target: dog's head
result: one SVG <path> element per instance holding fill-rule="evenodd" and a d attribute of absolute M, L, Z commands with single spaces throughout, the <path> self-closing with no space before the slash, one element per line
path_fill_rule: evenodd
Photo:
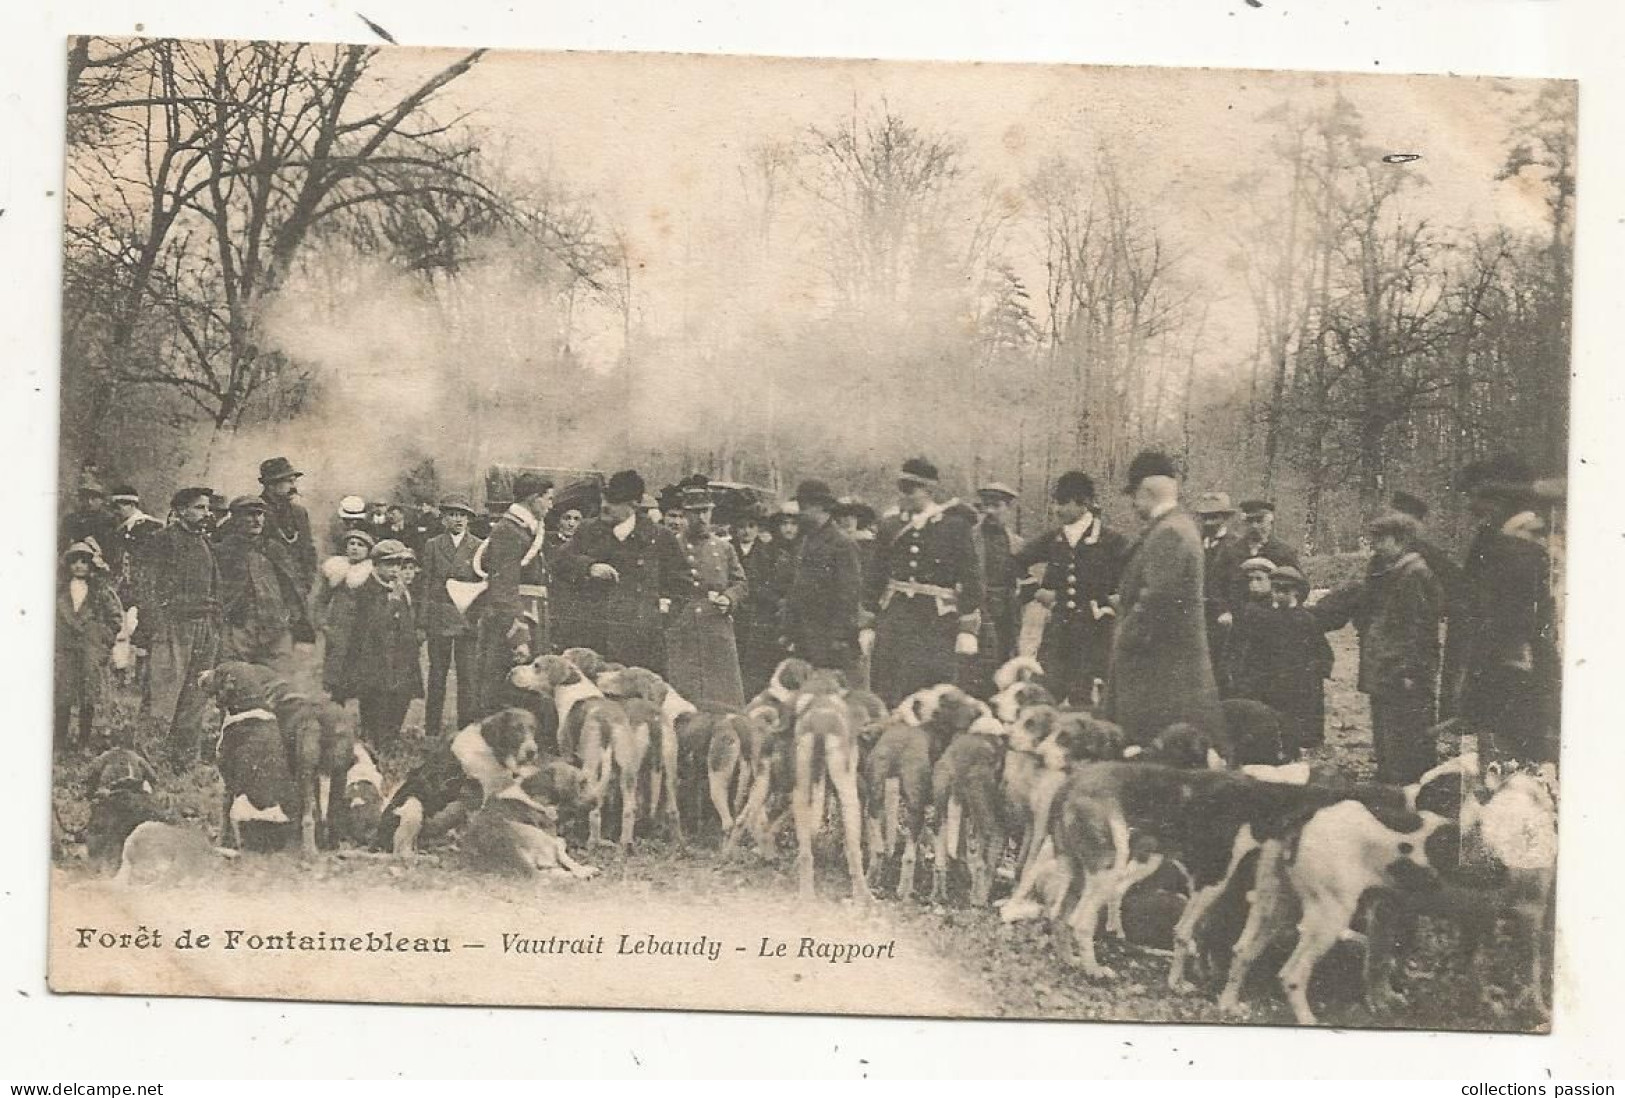
<path fill-rule="evenodd" d="M 788 701 L 791 696 L 802 690 L 814 671 L 813 667 L 808 661 L 795 657 L 790 657 L 780 662 L 774 672 L 769 684 L 768 693 L 781 703 Z"/>
<path fill-rule="evenodd" d="M 508 676 L 509 684 L 519 689 L 549 697 L 561 686 L 586 681 L 582 671 L 566 658 L 554 655 L 544 655 L 526 663 L 520 664 L 511 669 Z"/>
<path fill-rule="evenodd" d="M 613 698 L 638 698 L 649 702 L 658 707 L 664 704 L 671 691 L 669 684 L 655 672 L 639 667 L 627 667 L 620 670 L 604 672 L 597 676 L 596 684 L 603 693 Z"/>
<path fill-rule="evenodd" d="M 214 698 L 219 707 L 230 714 L 266 706 L 271 688 L 279 677 L 266 667 L 241 661 L 224 661 L 211 670 L 206 670 L 199 675 L 198 686 L 203 693 Z"/>
<path fill-rule="evenodd" d="M 1191 723 L 1181 721 L 1170 725 L 1157 735 L 1145 749 L 1134 756 L 1140 761 L 1152 762 L 1170 766 L 1194 769 L 1209 768 L 1213 750 L 1212 743 L 1208 736 Z"/>
<path fill-rule="evenodd" d="M 1252 765 L 1277 765 L 1285 761 L 1285 724 L 1279 712 L 1265 704 L 1252 699 L 1233 698 L 1222 701 L 1228 744 L 1210 743 L 1233 766 Z"/>
<path fill-rule="evenodd" d="M 1054 706 L 1055 699 L 1048 689 L 1036 682 L 1018 681 L 1002 689 L 990 699 L 990 704 L 995 716 L 1008 725 L 1016 722 L 1024 710 L 1037 706 Z"/>
<path fill-rule="evenodd" d="M 520 785 L 530 797 L 567 815 L 588 811 L 597 803 L 592 781 L 585 771 L 562 759 L 549 759 L 523 778 Z"/>
<path fill-rule="evenodd" d="M 1038 747 L 1047 768 L 1066 769 L 1076 763 L 1092 761 L 1114 761 L 1122 758 L 1127 740 L 1125 732 L 1117 724 L 1080 712 L 1062 712 L 1053 734 Z"/>
<path fill-rule="evenodd" d="M 1051 704 L 1027 707 L 1010 725 L 1009 742 L 1012 749 L 1019 751 L 1036 751 L 1042 743 L 1052 737 L 1063 724 L 1061 711 Z"/>
<path fill-rule="evenodd" d="M 594 679 L 604 672 L 606 663 L 605 658 L 593 649 L 586 647 L 573 647 L 565 649 L 560 656 L 571 663 L 589 679 Z"/>
<path fill-rule="evenodd" d="M 951 684 L 940 684 L 934 686 L 922 688 L 904 698 L 893 711 L 893 715 L 905 723 L 915 726 L 924 726 L 932 720 L 943 697 L 946 693 L 955 689 Z"/>
<path fill-rule="evenodd" d="M 487 746 L 493 759 L 501 769 L 517 776 L 525 766 L 536 758 L 538 751 L 535 737 L 537 720 L 529 711 L 516 708 L 506 708 L 485 718 L 479 723 L 480 735 Z"/>
<path fill-rule="evenodd" d="M 978 718 L 993 716 L 987 705 L 955 686 L 942 687 L 933 712 L 926 722 L 934 732 L 949 737 L 965 733 Z"/>
<path fill-rule="evenodd" d="M 742 715 L 744 719 L 756 722 L 763 728 L 773 733 L 787 731 L 782 722 L 783 710 L 778 706 L 766 704 L 755 704 Z"/>
<path fill-rule="evenodd" d="M 157 787 L 159 779 L 155 770 L 147 760 L 136 751 L 126 748 L 113 748 L 99 756 L 92 762 L 88 775 L 88 785 L 93 795 L 122 791 L 150 793 Z"/>

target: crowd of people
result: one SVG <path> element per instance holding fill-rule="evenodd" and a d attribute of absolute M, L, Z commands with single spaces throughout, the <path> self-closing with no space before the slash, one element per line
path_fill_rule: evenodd
<path fill-rule="evenodd" d="M 1324 684 L 1334 661 L 1325 634 L 1352 622 L 1359 634 L 1359 688 L 1370 697 L 1378 780 L 1409 782 L 1434 762 L 1434 723 L 1454 715 L 1480 736 L 1485 757 L 1554 758 L 1558 675 L 1550 573 L 1530 468 L 1505 455 L 1470 466 L 1458 479 L 1479 525 L 1459 566 L 1425 536 L 1426 503 L 1404 492 L 1369 523 L 1370 561 L 1355 579 L 1330 591 L 1314 591 L 1296 550 L 1275 536 L 1273 504 L 1209 491 L 1184 508 L 1175 462 L 1151 450 L 1133 459 L 1124 488 L 1140 528 L 1120 531 L 1106 524 L 1093 478 L 1075 469 L 1052 483 L 1053 526 L 1028 541 L 1009 528 L 1018 493 L 1000 482 L 981 485 L 968 502 L 949 493 L 931 461 L 913 457 L 897 471 L 895 505 L 884 512 L 807 478 L 776 512 L 716 491 L 697 473 L 654 495 L 636 470 L 614 472 L 591 500 L 533 472 L 515 475 L 505 509 L 493 513 L 456 494 L 411 508 L 345 496 L 320 547 L 299 496 L 300 470 L 282 456 L 260 464 L 260 492 L 227 500 L 203 486 L 173 492 L 165 521 L 146 514 L 136 491 L 86 482 L 78 509 L 64 517 L 57 619 L 56 738 L 64 748 L 102 734 L 94 715 L 110 667 L 141 683 L 141 720 L 177 772 L 197 764 L 205 749 L 198 675 L 223 659 L 241 659 L 304 677 L 356 711 L 360 736 L 377 748 L 399 738 L 410 702 L 423 697 L 427 734 L 442 733 L 450 681 L 460 727 L 512 702 L 509 669 L 544 652 L 587 646 L 616 662 L 654 669 L 695 704 L 741 707 L 788 654 L 840 672 L 892 705 L 919 688 L 950 681 L 986 698 L 996 669 L 1014 654 L 1037 657 L 1059 702 L 1101 710 L 1141 744 L 1178 721 L 1221 736 L 1223 697 L 1255 698 L 1282 714 L 1291 751 L 1325 739 Z"/>

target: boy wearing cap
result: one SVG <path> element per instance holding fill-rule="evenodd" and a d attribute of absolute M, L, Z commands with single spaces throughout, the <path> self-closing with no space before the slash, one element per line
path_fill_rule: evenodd
<path fill-rule="evenodd" d="M 426 637 L 428 660 L 424 727 L 431 737 L 443 731 L 444 705 L 448 678 L 455 668 L 457 691 L 457 728 L 465 727 L 476 718 L 476 639 L 472 621 L 453 597 L 448 583 L 474 585 L 480 580 L 472 564 L 482 542 L 468 530 L 475 512 L 471 501 L 456 495 L 442 499 L 439 510 L 443 531 L 427 539 L 422 550 L 423 582 L 419 595 L 421 620 Z"/>
<path fill-rule="evenodd" d="M 861 609 L 861 567 L 856 546 L 838 527 L 832 516 L 838 502 L 826 481 L 811 479 L 800 482 L 794 497 L 800 510 L 803 531 L 795 558 L 793 577 L 784 605 L 783 632 L 789 651 L 818 667 L 840 670 L 854 682 L 859 674 L 858 626 Z"/>
<path fill-rule="evenodd" d="M 667 619 L 665 638 L 667 677 L 678 693 L 690 702 L 739 708 L 745 703 L 732 614 L 745 595 L 747 582 L 743 568 L 730 542 L 710 530 L 709 521 L 713 511 L 713 495 L 702 479 L 681 489 L 677 513 L 682 517 L 681 546 L 686 558 L 688 585 L 674 601 Z"/>
<path fill-rule="evenodd" d="M 303 585 L 294 577 L 290 555 L 276 551 L 266 531 L 267 509 L 261 497 L 243 496 L 231 501 L 230 531 L 222 540 L 218 550 L 224 627 L 223 654 L 226 658 L 255 663 L 289 672 L 294 643 L 315 642 Z"/>
<path fill-rule="evenodd" d="M 1290 734 L 1286 746 L 1294 756 L 1303 749 L 1324 744 L 1324 681 L 1333 673 L 1333 651 L 1313 613 L 1304 604 L 1310 590 L 1307 578 L 1299 568 L 1288 565 L 1276 569 L 1270 578 L 1273 607 L 1269 664 L 1264 695 L 1259 699 L 1278 711 L 1286 721 Z"/>
<path fill-rule="evenodd" d="M 123 624 L 124 610 L 105 574 L 106 566 L 90 544 L 76 541 L 63 554 L 64 576 L 57 595 L 54 679 L 54 721 L 55 743 L 58 749 L 88 745 L 92 739 L 95 711 L 106 690 L 106 677 L 112 646 Z M 76 708 L 78 717 L 77 745 L 70 733 L 70 720 Z"/>
<path fill-rule="evenodd" d="M 1322 631 L 1332 631 L 1352 621 L 1359 634 L 1359 687 L 1370 699 L 1377 781 L 1402 785 L 1413 781 L 1437 762 L 1437 749 L 1431 731 L 1434 720 L 1434 685 L 1438 669 L 1441 590 L 1414 545 L 1418 530 L 1415 519 L 1399 512 L 1378 517 L 1368 527 L 1373 552 L 1365 578 L 1333 591 L 1310 609 Z"/>
<path fill-rule="evenodd" d="M 1098 686 L 1106 680 L 1116 611 L 1112 602 L 1127 553 L 1127 539 L 1105 525 L 1097 507 L 1094 481 L 1085 472 L 1072 470 L 1059 475 L 1051 491 L 1059 527 L 1040 536 L 1013 562 L 1022 572 L 1036 562 L 1044 569 L 1034 600 L 1048 611 L 1037 655 L 1055 697 L 1080 708 L 1094 705 Z"/>
<path fill-rule="evenodd" d="M 183 773 L 198 762 L 205 699 L 197 684 L 199 675 L 219 663 L 221 636 L 221 584 L 214 543 L 210 540 L 209 488 L 183 488 L 170 499 L 175 521 L 149 538 L 136 561 L 135 582 L 140 612 L 132 643 L 148 651 L 148 683 L 143 705 L 143 717 L 164 740 L 171 766 Z"/>
<path fill-rule="evenodd" d="M 693 590 L 686 554 L 674 536 L 640 509 L 647 489 L 643 478 L 631 469 L 614 473 L 605 485 L 602 515 L 583 523 L 556 564 L 559 581 L 570 584 L 581 620 L 577 644 L 593 648 L 609 660 L 664 673 L 663 622 L 673 603 Z"/>
<path fill-rule="evenodd" d="M 1195 522 L 1179 506 L 1177 471 L 1171 457 L 1148 450 L 1136 456 L 1129 466 L 1127 490 L 1144 528 L 1125 565 L 1119 581 L 1120 600 L 1111 667 L 1102 704 L 1106 716 L 1121 726 L 1132 744 L 1148 745 L 1170 725 L 1184 721 L 1216 743 L 1224 740 L 1225 728 L 1209 652 L 1203 609 L 1203 543 Z"/>
<path fill-rule="evenodd" d="M 374 751 L 397 740 L 412 699 L 423 695 L 416 619 L 411 595 L 400 581 L 400 566 L 411 551 L 398 540 L 386 539 L 375 544 L 371 554 L 372 574 L 357 593 L 347 653 L 334 697 L 341 704 L 354 697 L 358 702 L 360 736 Z"/>
<path fill-rule="evenodd" d="M 1240 602 L 1231 602 L 1232 623 L 1227 638 L 1223 679 L 1228 685 L 1229 696 L 1257 700 L 1268 704 L 1267 693 L 1274 660 L 1274 619 L 1272 595 L 1272 577 L 1276 570 L 1274 563 L 1262 556 L 1246 559 L 1239 567 L 1244 583 Z"/>
<path fill-rule="evenodd" d="M 919 688 L 960 681 L 960 659 L 977 656 L 984 586 L 975 540 L 975 512 L 955 498 L 938 501 L 938 469 L 923 457 L 905 460 L 898 478 L 899 513 L 884 520 L 878 535 L 875 574 L 867 580 L 865 628 L 860 632 L 860 646 L 871 653 L 872 689 L 891 707 Z"/>

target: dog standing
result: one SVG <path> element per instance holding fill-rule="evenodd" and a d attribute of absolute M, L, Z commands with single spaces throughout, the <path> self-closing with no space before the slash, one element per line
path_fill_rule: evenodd
<path fill-rule="evenodd" d="M 827 782 L 834 786 L 842 814 L 844 852 L 854 900 L 867 903 L 871 897 L 863 867 L 862 842 L 862 809 L 858 788 L 859 757 L 858 724 L 840 676 L 832 672 L 814 671 L 795 700 L 795 785 L 791 800 L 798 845 L 798 888 L 803 900 L 814 896 L 813 837 L 823 822 Z"/>
<path fill-rule="evenodd" d="M 1005 727 L 994 717 L 982 716 L 951 740 L 931 771 L 937 823 L 932 903 L 943 904 L 947 902 L 950 861 L 965 859 L 971 874 L 970 902 L 974 906 L 985 906 L 989 901 L 993 877 L 1004 851 L 1006 834 L 1003 822 L 1000 781 L 1005 745 Z"/>
<path fill-rule="evenodd" d="M 267 696 L 278 676 L 265 667 L 240 661 L 226 661 L 199 676 L 200 689 L 214 697 L 223 714 L 215 761 L 224 786 L 223 835 L 230 847 L 269 852 L 284 848 L 300 795 L 289 766 L 286 744 L 274 714 L 267 707 Z"/>
<path fill-rule="evenodd" d="M 284 680 L 277 680 L 267 690 L 267 701 L 283 734 L 298 792 L 297 804 L 302 852 L 313 857 L 320 846 L 331 848 L 338 842 L 334 821 L 342 812 L 347 776 L 355 760 L 355 737 L 345 725 L 344 711 L 329 700 L 309 697 Z"/>

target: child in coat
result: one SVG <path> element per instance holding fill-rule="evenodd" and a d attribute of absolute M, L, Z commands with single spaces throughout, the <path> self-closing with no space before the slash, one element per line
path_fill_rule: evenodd
<path fill-rule="evenodd" d="M 1246 698 L 1269 703 L 1265 695 L 1268 691 L 1275 620 L 1271 595 L 1271 580 L 1276 568 L 1274 562 L 1262 557 L 1253 557 L 1243 562 L 1240 569 L 1246 581 L 1246 601 L 1233 609 L 1233 623 L 1225 655 L 1229 688 L 1226 697 Z"/>
<path fill-rule="evenodd" d="M 1276 569 L 1270 578 L 1274 606 L 1271 651 L 1263 701 L 1282 714 L 1286 727 L 1286 748 L 1289 758 L 1295 759 L 1303 749 L 1324 744 L 1324 680 L 1331 676 L 1334 655 L 1325 635 L 1312 613 L 1304 605 L 1309 589 L 1307 578 L 1298 568 L 1287 566 Z"/>
<path fill-rule="evenodd" d="M 349 639 L 358 593 L 372 576 L 371 551 L 375 543 L 373 536 L 363 529 L 351 529 L 344 534 L 341 555 L 328 558 L 322 562 L 314 603 L 315 615 L 324 637 L 323 662 L 323 688 L 336 697 L 349 653 Z"/>
<path fill-rule="evenodd" d="M 65 551 L 62 558 L 66 572 L 58 592 L 54 690 L 55 742 L 59 748 L 88 745 L 91 739 L 96 705 L 104 694 L 112 646 L 123 624 L 124 614 L 122 603 L 105 575 L 106 566 L 92 545 L 78 541 Z M 75 708 L 78 713 L 78 737 L 70 736 L 70 721 Z"/>
<path fill-rule="evenodd" d="M 344 667 L 334 697 L 342 703 L 352 697 L 358 699 L 360 736 L 374 752 L 398 739 L 411 700 L 424 694 L 419 656 L 419 637 L 412 597 L 400 580 L 400 567 L 411 551 L 395 539 L 384 539 L 372 548 L 372 576 L 358 589 Z"/>

